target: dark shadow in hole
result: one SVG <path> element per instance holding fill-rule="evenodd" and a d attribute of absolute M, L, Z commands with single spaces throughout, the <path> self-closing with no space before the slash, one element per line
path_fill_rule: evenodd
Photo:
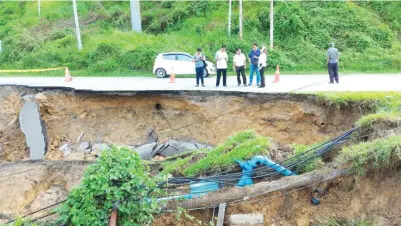
<path fill-rule="evenodd" d="M 162 108 L 161 104 L 157 103 L 156 102 L 155 108 L 157 111 L 161 111 L 162 109 Z"/>

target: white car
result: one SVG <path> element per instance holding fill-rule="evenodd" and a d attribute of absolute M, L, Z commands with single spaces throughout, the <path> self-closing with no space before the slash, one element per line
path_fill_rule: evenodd
<path fill-rule="evenodd" d="M 187 53 L 181 52 L 170 52 L 168 53 L 160 53 L 156 58 L 154 63 L 153 72 L 157 77 L 161 78 L 166 77 L 171 74 L 174 69 L 174 74 L 196 74 L 195 69 L 195 63 L 191 61 L 193 60 L 193 56 Z M 216 74 L 216 67 L 212 62 L 206 61 L 207 66 L 204 70 L 203 76 L 206 77 L 210 74 Z"/>

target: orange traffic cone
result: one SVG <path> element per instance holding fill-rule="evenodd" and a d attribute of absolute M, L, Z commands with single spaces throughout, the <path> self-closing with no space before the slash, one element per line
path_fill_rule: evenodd
<path fill-rule="evenodd" d="M 68 67 L 66 67 L 65 70 L 65 82 L 71 82 L 72 80 L 72 78 L 69 72 Z"/>
<path fill-rule="evenodd" d="M 170 75 L 170 79 L 169 83 L 175 83 L 175 76 L 174 67 L 173 67 Z"/>
<path fill-rule="evenodd" d="M 280 79 L 280 68 L 278 64 L 276 70 L 273 83 L 279 83 Z"/>

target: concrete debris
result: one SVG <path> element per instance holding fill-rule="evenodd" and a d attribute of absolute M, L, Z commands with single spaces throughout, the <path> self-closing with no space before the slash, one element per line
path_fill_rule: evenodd
<path fill-rule="evenodd" d="M 165 159 L 165 157 L 161 155 L 158 155 L 154 156 L 152 160 L 155 161 L 164 161 Z"/>
<path fill-rule="evenodd" d="M 90 148 L 90 142 L 84 142 L 80 143 L 77 150 L 80 151 L 85 151 L 85 150 Z"/>
<path fill-rule="evenodd" d="M 264 224 L 264 218 L 263 214 L 257 213 L 253 213 L 251 214 L 234 214 L 230 215 L 229 220 L 229 225 L 232 226 L 263 226 Z"/>
<path fill-rule="evenodd" d="M 92 155 L 97 157 L 100 156 L 101 152 L 110 148 L 107 144 L 103 143 L 96 143 L 92 145 L 91 154 Z"/>
<path fill-rule="evenodd" d="M 139 154 L 142 159 L 149 159 L 153 157 L 155 155 L 152 155 L 153 151 L 157 144 L 158 143 L 154 142 L 152 143 L 143 145 L 139 147 L 135 148 L 135 151 Z"/>
<path fill-rule="evenodd" d="M 67 143 L 64 144 L 58 149 L 61 150 L 63 153 L 64 158 L 70 155 L 71 153 L 71 149 L 69 148 L 69 144 Z"/>
<path fill-rule="evenodd" d="M 151 143 L 156 142 L 158 141 L 158 137 L 156 133 L 153 128 L 150 128 L 148 131 L 147 143 Z"/>
<path fill-rule="evenodd" d="M 209 149 L 213 148 L 209 146 L 204 144 L 196 143 L 188 141 L 180 141 L 171 139 L 169 140 L 163 144 L 158 145 L 155 149 L 152 154 L 152 156 L 159 154 L 167 157 L 195 150 L 203 148 L 207 148 Z"/>
<path fill-rule="evenodd" d="M 46 129 L 44 124 L 41 119 L 39 107 L 35 102 L 31 100 L 27 100 L 24 105 L 20 112 L 19 120 L 20 124 L 20 127 L 26 138 L 27 144 L 30 149 L 30 160 L 36 160 L 42 159 L 47 151 L 47 146 Z"/>

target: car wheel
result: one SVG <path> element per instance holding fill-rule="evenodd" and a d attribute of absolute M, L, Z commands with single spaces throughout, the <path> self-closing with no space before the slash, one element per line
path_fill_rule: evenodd
<path fill-rule="evenodd" d="M 203 76 L 205 78 L 209 76 L 208 70 L 205 68 L 204 67 Z"/>
<path fill-rule="evenodd" d="M 158 78 L 163 78 L 167 76 L 166 70 L 162 68 L 157 68 L 159 69 L 156 69 L 155 73 Z"/>

